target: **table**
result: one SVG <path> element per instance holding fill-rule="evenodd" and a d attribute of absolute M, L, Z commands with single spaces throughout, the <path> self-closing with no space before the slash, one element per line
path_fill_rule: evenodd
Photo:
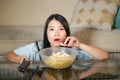
<path fill-rule="evenodd" d="M 97 61 L 93 60 L 89 61 L 85 60 L 87 61 L 82 60 L 84 61 L 76 61 L 68 68 L 59 70 L 55 69 L 52 69 L 46 66 L 42 61 L 38 62 L 33 62 L 33 64 L 27 68 L 27 70 L 23 73 L 24 72 L 19 72 L 18 69 L 19 64 L 12 63 L 4 60 L 5 61 L 0 61 L 0 80 L 82 80 L 80 79 L 85 80 L 97 80 L 95 79 L 100 80 L 109 80 L 107 79 L 114 80 L 120 80 L 120 60 L 113 60 Z"/>

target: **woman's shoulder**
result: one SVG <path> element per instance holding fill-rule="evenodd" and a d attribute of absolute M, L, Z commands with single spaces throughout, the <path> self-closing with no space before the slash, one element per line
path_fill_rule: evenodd
<path fill-rule="evenodd" d="M 39 42 L 40 43 L 44 41 L 42 40 L 37 40 L 34 42 Z"/>
<path fill-rule="evenodd" d="M 39 40 L 35 41 L 35 43 L 39 45 L 43 45 L 43 40 Z"/>
<path fill-rule="evenodd" d="M 43 40 L 38 40 L 36 41 L 35 42 L 35 43 L 38 49 L 41 49 L 43 46 Z"/>

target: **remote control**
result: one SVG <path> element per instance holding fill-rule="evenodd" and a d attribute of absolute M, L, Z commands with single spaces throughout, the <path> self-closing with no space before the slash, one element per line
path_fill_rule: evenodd
<path fill-rule="evenodd" d="M 24 59 L 22 63 L 18 66 L 18 71 L 23 72 L 25 71 L 28 66 L 30 62 L 30 61 Z"/>

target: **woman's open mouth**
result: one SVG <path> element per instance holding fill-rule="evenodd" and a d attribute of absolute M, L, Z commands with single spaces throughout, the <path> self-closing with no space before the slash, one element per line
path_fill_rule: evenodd
<path fill-rule="evenodd" d="M 61 40 L 59 39 L 54 39 L 55 42 L 59 42 Z"/>

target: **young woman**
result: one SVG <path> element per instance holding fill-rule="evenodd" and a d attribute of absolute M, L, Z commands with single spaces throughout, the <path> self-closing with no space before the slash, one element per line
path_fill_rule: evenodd
<path fill-rule="evenodd" d="M 51 47 L 54 46 L 60 46 L 60 44 L 63 44 L 63 46 L 74 47 L 75 47 L 79 48 L 79 52 L 81 52 L 77 55 L 77 59 L 81 60 L 85 59 L 89 60 L 94 59 L 99 60 L 103 60 L 108 58 L 108 53 L 105 51 L 99 48 L 91 46 L 85 44 L 80 42 L 76 37 L 70 36 L 70 31 L 69 26 L 67 21 L 62 15 L 58 14 L 52 14 L 46 21 L 44 28 L 44 36 L 43 40 L 42 40 L 35 42 L 32 43 L 22 47 L 9 52 L 5 54 L 5 59 L 7 59 L 9 61 L 17 63 L 21 63 L 24 59 L 28 59 L 29 58 L 31 60 L 40 60 L 40 58 L 39 53 L 38 53 L 40 49 L 45 48 Z"/>

